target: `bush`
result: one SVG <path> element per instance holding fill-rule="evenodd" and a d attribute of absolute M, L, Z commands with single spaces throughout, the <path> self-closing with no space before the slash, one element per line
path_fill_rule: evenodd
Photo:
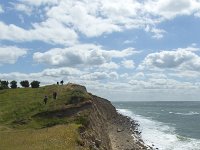
<path fill-rule="evenodd" d="M 7 81 L 1 81 L 0 79 L 0 90 L 6 89 L 10 88 L 8 86 L 9 82 Z"/>
<path fill-rule="evenodd" d="M 89 121 L 88 116 L 78 116 L 76 119 L 76 123 L 79 124 L 83 125 L 84 127 L 88 127 L 90 122 Z"/>
<path fill-rule="evenodd" d="M 69 104 L 77 104 L 85 99 L 81 98 L 83 97 L 74 96 L 73 95 L 69 101 Z"/>
<path fill-rule="evenodd" d="M 29 81 L 27 80 L 22 81 L 20 82 L 21 86 L 26 88 L 29 87 Z"/>
<path fill-rule="evenodd" d="M 13 89 L 17 88 L 17 82 L 14 80 L 10 82 L 10 87 Z"/>
<path fill-rule="evenodd" d="M 85 93 L 83 91 L 79 90 L 74 90 L 71 94 L 70 101 L 69 99 L 69 104 L 78 104 L 79 102 L 83 102 L 85 99 Z"/>
<path fill-rule="evenodd" d="M 40 82 L 38 81 L 35 81 L 31 82 L 31 87 L 34 88 L 39 88 L 40 84 Z"/>

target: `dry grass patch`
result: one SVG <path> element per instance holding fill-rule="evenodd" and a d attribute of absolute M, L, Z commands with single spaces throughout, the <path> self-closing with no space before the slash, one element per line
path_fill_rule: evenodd
<path fill-rule="evenodd" d="M 46 128 L 37 130 L 15 130 L 11 132 L 9 131 L 1 131 L 0 134 L 0 149 L 5 150 L 72 150 L 81 149 L 77 147 L 77 141 L 79 137 L 78 131 L 79 125 L 73 124 L 69 124 L 71 125 L 58 125 L 50 128 Z"/>

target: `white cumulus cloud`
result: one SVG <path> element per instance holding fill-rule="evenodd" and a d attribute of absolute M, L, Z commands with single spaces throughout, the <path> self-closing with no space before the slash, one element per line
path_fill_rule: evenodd
<path fill-rule="evenodd" d="M 200 71 L 200 57 L 192 51 L 198 50 L 195 48 L 180 48 L 175 50 L 169 51 L 163 51 L 155 53 L 152 53 L 146 56 L 146 57 L 142 63 L 141 65 L 140 63 L 139 69 L 153 69 L 157 68 L 162 69 L 174 69 L 191 70 Z"/>
<path fill-rule="evenodd" d="M 3 22 L 0 21 L 0 40 L 8 40 L 20 42 L 35 41 L 37 40 L 49 43 L 69 45 L 76 43 L 78 37 L 76 33 L 71 29 L 64 26 L 60 23 L 55 20 L 51 19 L 41 23 L 37 23 L 33 24 L 33 28 L 28 30 L 24 29 L 13 24 L 10 24 L 8 25 Z"/>
<path fill-rule="evenodd" d="M 124 66 L 126 68 L 131 69 L 135 68 L 135 64 L 133 60 L 123 60 L 122 62 L 122 66 Z"/>
<path fill-rule="evenodd" d="M 106 68 L 115 68 L 119 67 L 115 64 L 111 62 L 112 58 L 124 58 L 132 55 L 136 53 L 138 53 L 132 48 L 128 48 L 120 51 L 116 50 L 105 50 L 100 46 L 92 44 L 81 44 L 79 45 L 78 45 L 66 48 L 60 48 L 50 49 L 50 50 L 43 53 L 39 52 L 34 53 L 33 58 L 36 62 L 41 63 L 45 63 L 50 65 L 67 66 L 85 65 L 86 66 L 98 66 Z"/>
<path fill-rule="evenodd" d="M 27 54 L 27 49 L 21 48 L 14 46 L 0 46 L 0 65 L 5 64 L 15 64 L 19 58 Z"/>
<path fill-rule="evenodd" d="M 162 18 L 166 19 L 172 19 L 177 16 L 186 15 L 190 15 L 196 12 L 200 7 L 200 2 L 197 0 L 181 0 L 177 1 L 171 0 L 150 0 L 145 3 L 145 7 L 147 11 L 148 12 L 152 14 L 152 15 L 164 17 Z"/>
<path fill-rule="evenodd" d="M 157 25 L 167 20 L 172 19 L 178 16 L 187 15 L 192 15 L 199 16 L 200 4 L 199 0 L 181 0 L 177 1 L 171 0 L 149 0 L 145 1 L 133 0 L 125 0 L 121 1 L 117 0 L 96 0 L 92 1 L 82 0 L 77 1 L 61 0 L 22 0 L 15 4 L 14 6 L 16 10 L 22 11 L 27 13 L 33 15 L 40 9 L 40 15 L 36 16 L 40 19 L 43 18 L 41 22 L 32 22 L 32 26 L 28 30 L 13 24 L 6 24 L 0 21 L 0 30 L 1 34 L 0 39 L 15 41 L 20 41 L 20 42 L 36 40 L 52 43 L 60 44 L 65 45 L 74 43 L 78 39 L 78 35 L 82 34 L 88 37 L 97 37 L 103 34 L 109 34 L 115 32 L 122 32 L 128 29 L 142 29 L 146 30 L 148 25 L 153 38 L 158 39 L 162 38 L 167 31 L 157 28 Z M 31 8 L 36 8 L 38 9 L 31 10 Z M 9 32 L 16 33 L 13 35 Z"/>

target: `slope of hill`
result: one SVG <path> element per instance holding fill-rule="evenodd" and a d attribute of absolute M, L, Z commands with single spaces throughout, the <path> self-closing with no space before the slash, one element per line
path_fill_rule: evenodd
<path fill-rule="evenodd" d="M 82 150 L 91 149 L 95 150 L 128 149 L 134 149 L 145 148 L 141 141 L 134 141 L 131 135 L 134 132 L 131 132 L 130 127 L 134 130 L 133 121 L 125 117 L 118 114 L 115 109 L 109 101 L 93 95 L 87 92 L 86 88 L 84 86 L 73 84 L 69 84 L 65 85 L 51 85 L 35 89 L 27 88 L 9 89 L 0 91 L 0 149 L 7 150 L 15 150 L 36 149 L 40 150 L 45 149 L 52 150 L 56 149 L 60 150 L 64 149 L 71 150 Z M 43 99 L 45 95 L 49 98 L 46 105 L 44 104 Z M 57 92 L 58 98 L 53 100 L 53 92 Z"/>

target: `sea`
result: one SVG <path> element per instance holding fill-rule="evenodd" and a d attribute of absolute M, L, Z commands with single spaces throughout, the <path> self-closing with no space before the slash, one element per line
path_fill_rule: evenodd
<path fill-rule="evenodd" d="M 159 148 L 159 150 L 200 150 L 200 102 L 182 101 L 178 101 L 174 102 L 173 101 L 157 102 L 158 101 L 152 102 L 145 102 L 142 101 L 138 102 L 113 102 L 113 104 L 117 109 L 118 112 L 126 116 L 130 117 L 136 121 L 140 124 L 139 129 L 141 132 L 141 137 L 146 144 L 152 146 L 153 144 L 154 149 Z"/>

